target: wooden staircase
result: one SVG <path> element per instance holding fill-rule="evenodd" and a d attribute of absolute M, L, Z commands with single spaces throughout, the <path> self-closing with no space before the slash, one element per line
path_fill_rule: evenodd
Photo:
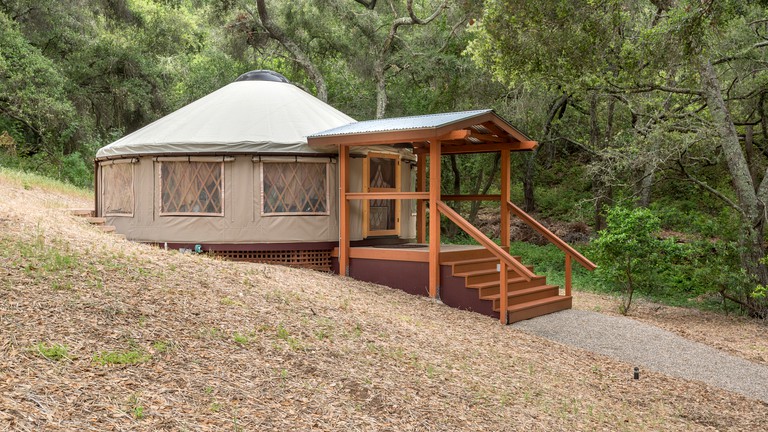
<path fill-rule="evenodd" d="M 86 219 L 88 223 L 94 226 L 98 229 L 103 232 L 113 234 L 116 238 L 126 239 L 125 235 L 116 233 L 116 227 L 111 225 L 106 225 L 106 218 L 94 216 L 94 211 L 90 209 L 71 209 L 70 212 L 72 215 L 82 217 Z"/>
<path fill-rule="evenodd" d="M 529 281 L 514 270 L 509 270 L 506 277 L 507 289 L 507 322 L 511 323 L 571 308 L 572 304 L 572 296 L 559 296 L 559 287 L 547 284 L 545 276 L 536 275 Z M 500 314 L 500 281 L 499 268 L 500 260 L 489 253 L 487 257 L 455 260 L 441 263 L 450 266 L 454 277 L 463 278 L 466 289 L 475 289 L 480 300 L 487 302 L 492 302 L 492 310 Z M 525 266 L 528 270 L 533 271 L 533 266 Z M 515 256 L 514 259 L 519 261 L 521 257 Z"/>

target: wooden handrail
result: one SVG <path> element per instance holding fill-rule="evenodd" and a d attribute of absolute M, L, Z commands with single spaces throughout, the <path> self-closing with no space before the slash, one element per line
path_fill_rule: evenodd
<path fill-rule="evenodd" d="M 545 227 L 524 211 L 508 200 L 507 204 L 510 210 L 518 217 L 529 226 L 538 232 L 557 247 L 571 257 L 588 270 L 594 270 L 597 266 L 568 244 Z"/>
<path fill-rule="evenodd" d="M 505 264 L 519 273 L 526 281 L 530 281 L 535 275 L 526 267 L 498 245 L 491 240 L 480 231 L 442 201 L 438 201 L 437 204 L 439 212 L 447 217 L 469 235 L 498 258 Z"/>
<path fill-rule="evenodd" d="M 501 199 L 501 195 L 495 194 L 497 195 L 481 194 L 474 195 L 441 195 L 441 200 L 446 201 L 498 201 Z"/>

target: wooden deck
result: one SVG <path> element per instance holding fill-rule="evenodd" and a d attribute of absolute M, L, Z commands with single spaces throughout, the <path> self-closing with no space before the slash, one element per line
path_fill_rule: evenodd
<path fill-rule="evenodd" d="M 500 260 L 482 246 L 464 245 L 441 245 L 439 256 L 440 269 L 439 300 L 450 306 L 499 318 L 502 309 L 500 275 Z M 429 245 L 410 243 L 396 246 L 370 246 L 350 248 L 350 277 L 399 289 L 412 294 L 429 296 Z M 545 276 L 536 275 L 528 280 L 516 270 L 509 269 L 506 276 L 507 309 L 507 322 L 514 322 L 570 308 L 572 304 L 571 296 L 560 295 L 559 287 L 547 284 Z M 334 259 L 334 271 L 338 272 L 338 249 L 332 252 Z M 533 266 L 524 266 L 528 270 L 533 272 Z M 521 257 L 511 257 L 519 262 Z"/>

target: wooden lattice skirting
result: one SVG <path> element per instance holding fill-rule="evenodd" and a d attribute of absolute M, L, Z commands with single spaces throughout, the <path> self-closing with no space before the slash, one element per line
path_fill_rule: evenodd
<path fill-rule="evenodd" d="M 238 261 L 256 262 L 308 268 L 324 271 L 330 271 L 331 267 L 331 250 L 278 250 L 256 251 L 246 251 L 214 250 L 207 252 L 215 256 L 231 260 Z"/>

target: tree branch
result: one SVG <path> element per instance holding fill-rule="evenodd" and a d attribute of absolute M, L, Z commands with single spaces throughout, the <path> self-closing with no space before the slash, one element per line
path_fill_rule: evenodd
<path fill-rule="evenodd" d="M 742 59 L 746 57 L 750 52 L 756 49 L 768 46 L 768 41 L 762 41 L 755 44 L 745 49 L 738 53 L 713 61 L 712 64 L 716 65 L 728 62 L 734 60 Z"/>
<path fill-rule="evenodd" d="M 353 0 L 360 4 L 366 7 L 366 9 L 373 10 L 374 10 L 375 6 L 376 6 L 377 0 L 371 0 L 367 1 L 363 0 Z"/>
<path fill-rule="evenodd" d="M 327 89 L 324 77 L 319 70 L 299 46 L 290 39 L 270 18 L 265 4 L 265 0 L 256 0 L 259 21 L 263 28 L 269 33 L 270 37 L 279 43 L 294 56 L 294 60 L 302 66 L 313 81 L 317 89 L 317 98 L 325 102 L 327 100 Z M 248 10 L 249 14 L 255 17 L 252 11 Z"/>
<path fill-rule="evenodd" d="M 613 89 L 604 89 L 609 93 L 613 94 L 630 93 L 644 93 L 654 91 L 662 91 L 671 93 L 697 95 L 702 97 L 703 92 L 699 90 L 652 84 L 646 84 L 628 88 L 622 88 L 616 85 L 610 84 L 617 88 Z"/>
<path fill-rule="evenodd" d="M 684 166 L 681 161 L 678 160 L 677 163 L 679 167 L 681 172 L 691 181 L 709 192 L 726 203 L 728 205 L 734 209 L 743 217 L 745 221 L 750 221 L 750 219 L 744 211 L 734 202 L 729 198 L 722 193 L 696 178 L 686 171 Z"/>

